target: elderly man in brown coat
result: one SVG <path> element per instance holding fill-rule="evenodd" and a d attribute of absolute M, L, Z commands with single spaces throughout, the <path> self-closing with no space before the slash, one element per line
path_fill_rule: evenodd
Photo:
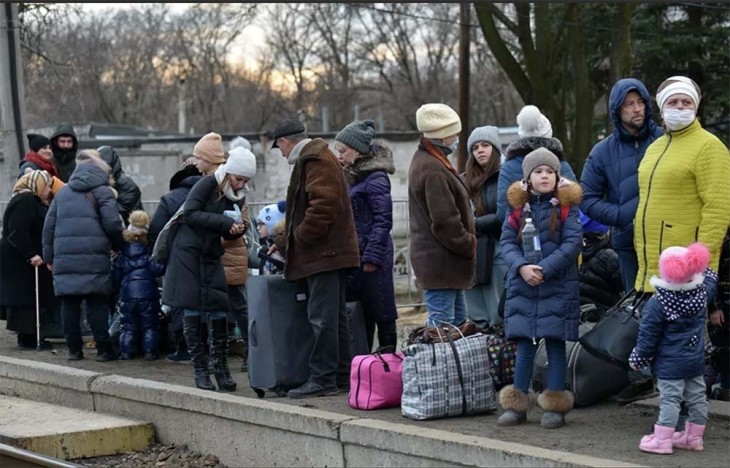
<path fill-rule="evenodd" d="M 293 168 L 286 197 L 286 260 L 284 275 L 288 281 L 306 280 L 308 288 L 308 317 L 314 336 L 314 346 L 309 360 L 310 372 L 309 381 L 287 393 L 290 398 L 333 395 L 349 389 L 350 344 L 345 299 L 346 270 L 359 267 L 359 249 L 355 226 L 346 183 L 341 165 L 322 138 L 309 139 L 303 124 L 295 119 L 282 121 L 272 133 L 273 147 L 278 147 Z"/>
<path fill-rule="evenodd" d="M 461 124 L 458 114 L 447 105 L 434 103 L 421 106 L 416 113 L 417 127 L 423 134 L 419 146 L 412 159 L 409 171 L 409 185 L 408 189 L 411 263 L 419 286 L 424 289 L 424 296 L 428 313 L 428 325 L 437 325 L 444 322 L 457 325 L 466 320 L 467 315 L 464 290 L 474 286 L 476 266 L 475 262 L 476 238 L 467 189 L 447 157 L 458 147 Z"/>

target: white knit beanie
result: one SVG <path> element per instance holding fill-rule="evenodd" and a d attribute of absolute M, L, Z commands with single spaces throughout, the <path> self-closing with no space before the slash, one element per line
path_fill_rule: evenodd
<path fill-rule="evenodd" d="M 426 138 L 443 139 L 458 134 L 461 130 L 461 123 L 459 115 L 451 108 L 445 104 L 437 103 L 423 104 L 417 111 L 416 115 L 417 129 L 421 131 Z"/>
<path fill-rule="evenodd" d="M 229 152 L 235 148 L 240 147 L 241 147 L 250 151 L 252 150 L 252 146 L 250 142 L 245 138 L 241 136 L 238 136 L 231 140 L 229 147 Z"/>
<path fill-rule="evenodd" d="M 665 80 L 660 85 L 656 97 L 659 108 L 661 110 L 666 102 L 672 95 L 679 94 L 684 94 L 690 96 L 695 104 L 695 108 L 699 106 L 701 99 L 701 92 L 699 86 L 690 78 L 683 76 L 674 76 Z"/>
<path fill-rule="evenodd" d="M 230 150 L 228 159 L 223 166 L 223 173 L 246 177 L 250 179 L 253 179 L 256 173 L 256 158 L 252 152 L 240 146 Z"/>
<path fill-rule="evenodd" d="M 516 119 L 519 127 L 518 130 L 518 135 L 520 138 L 531 137 L 535 137 L 552 138 L 552 129 L 550 121 L 540 111 L 535 105 L 527 105 L 519 112 Z"/>

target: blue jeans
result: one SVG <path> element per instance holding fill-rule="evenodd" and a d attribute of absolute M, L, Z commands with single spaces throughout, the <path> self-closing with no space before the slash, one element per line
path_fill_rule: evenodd
<path fill-rule="evenodd" d="M 199 316 L 205 313 L 209 319 L 217 319 L 227 317 L 228 313 L 227 311 L 217 311 L 203 312 L 199 310 L 184 308 L 182 309 L 184 316 Z M 205 323 L 205 320 L 202 321 Z"/>
<path fill-rule="evenodd" d="M 620 272 L 625 293 L 627 293 L 633 289 L 635 285 L 636 278 L 638 271 L 638 261 L 636 252 L 633 250 L 615 250 L 618 256 Z"/>
<path fill-rule="evenodd" d="M 467 319 L 467 313 L 464 290 L 456 289 L 433 289 L 429 290 L 424 290 L 424 299 L 426 303 L 428 313 L 427 326 L 435 326 L 443 322 L 449 323 L 457 326 Z"/>
<path fill-rule="evenodd" d="M 565 390 L 566 363 L 566 353 L 565 342 L 561 340 L 546 339 L 546 345 L 548 360 L 547 385 L 545 389 L 553 391 L 561 391 Z M 530 387 L 533 371 L 533 365 L 538 346 L 528 339 L 519 339 L 517 343 L 514 387 L 526 393 Z"/>
<path fill-rule="evenodd" d="M 708 405 L 706 395 L 706 388 L 703 376 L 702 375 L 689 379 L 669 380 L 657 379 L 657 385 L 660 395 L 660 411 L 657 425 L 668 427 L 676 427 L 680 416 L 680 405 L 683 400 L 685 402 L 688 414 L 687 420 L 694 424 L 705 425 L 708 417 Z"/>

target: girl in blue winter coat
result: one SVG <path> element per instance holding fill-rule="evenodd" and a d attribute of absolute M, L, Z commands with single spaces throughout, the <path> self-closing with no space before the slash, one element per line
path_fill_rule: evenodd
<path fill-rule="evenodd" d="M 639 447 L 642 451 L 661 454 L 671 454 L 674 448 L 703 451 L 703 437 L 708 414 L 708 405 L 706 397 L 706 386 L 703 376 L 705 367 L 704 348 L 704 332 L 707 304 L 714 298 L 717 287 L 717 274 L 708 267 L 710 252 L 703 244 L 694 243 L 686 247 L 668 247 L 661 254 L 659 260 L 660 277 L 653 276 L 650 281 L 656 293 L 648 300 L 643 310 L 636 346 L 629 357 L 629 364 L 632 369 L 653 374 L 657 379 L 657 385 L 660 395 L 660 413 L 653 434 L 642 437 Z M 674 431 L 680 415 L 680 404 L 683 400 L 689 414 L 683 431 Z"/>
<path fill-rule="evenodd" d="M 564 415 L 573 408 L 573 394 L 565 388 L 566 363 L 565 340 L 578 341 L 579 310 L 578 260 L 582 246 L 582 235 L 578 208 L 582 193 L 579 185 L 559 177 L 561 164 L 557 156 L 545 148 L 539 148 L 528 154 L 522 164 L 524 179 L 511 185 L 506 196 L 512 210 L 503 226 L 500 244 L 508 270 L 506 282 L 505 327 L 506 338 L 517 342 L 517 351 L 514 384 L 503 388 L 499 396 L 500 404 L 505 410 L 498 420 L 498 425 L 509 426 L 525 422 L 527 413 L 536 399 L 529 389 L 538 341 L 545 338 L 548 357 L 547 388 L 536 398 L 543 412 L 541 423 L 542 428 L 557 428 L 564 425 Z M 533 265 L 526 259 L 522 246 L 522 230 L 528 217 L 532 219 L 541 243 L 542 260 Z"/>
<path fill-rule="evenodd" d="M 156 278 L 164 274 L 165 266 L 151 260 L 147 250 L 149 221 L 149 217 L 146 212 L 140 210 L 131 212 L 129 218 L 130 225 L 122 232 L 125 244 L 121 253 L 114 258 L 112 276 L 116 288 L 121 288 L 120 302 L 121 328 L 119 343 L 122 359 L 129 360 L 135 357 L 138 342 L 141 337 L 145 360 L 154 360 L 158 358 L 159 330 L 158 320 L 160 311 L 160 295 L 157 284 Z"/>

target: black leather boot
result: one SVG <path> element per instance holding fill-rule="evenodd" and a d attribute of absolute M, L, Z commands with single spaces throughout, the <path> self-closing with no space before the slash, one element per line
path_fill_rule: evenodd
<path fill-rule="evenodd" d="M 199 315 L 196 316 L 183 316 L 183 331 L 186 343 L 193 362 L 195 383 L 196 387 L 201 389 L 215 391 L 215 388 L 210 379 L 210 375 L 204 350 L 204 343 L 201 338 L 201 319 Z"/>
<path fill-rule="evenodd" d="M 397 332 L 395 320 L 391 322 L 382 322 L 378 324 L 378 337 L 379 347 L 383 348 L 392 346 L 393 348 L 397 348 Z"/>
<path fill-rule="evenodd" d="M 232 378 L 227 362 L 228 342 L 228 338 L 227 317 L 222 317 L 209 320 L 209 333 L 210 355 L 215 379 L 218 386 L 219 390 L 232 391 L 236 390 L 237 384 Z"/>

